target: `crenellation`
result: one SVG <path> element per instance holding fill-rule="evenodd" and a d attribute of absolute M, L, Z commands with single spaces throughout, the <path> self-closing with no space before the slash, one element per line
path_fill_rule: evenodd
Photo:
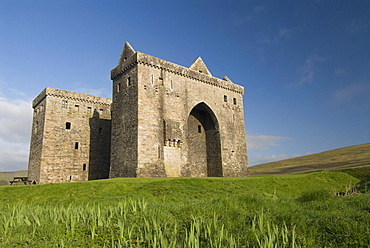
<path fill-rule="evenodd" d="M 118 76 L 133 66 L 140 64 L 155 68 L 156 69 L 162 70 L 189 78 L 189 79 L 196 80 L 200 82 L 213 85 L 231 91 L 233 91 L 240 94 L 244 94 L 244 90 L 242 86 L 236 85 L 232 83 L 232 81 L 225 76 L 223 80 L 211 76 L 211 73 L 207 74 L 196 71 L 173 63 L 166 61 L 160 59 L 155 57 L 137 52 L 137 56 L 132 55 L 128 60 L 119 65 L 111 71 L 111 79 L 114 80 Z M 127 66 L 130 61 L 132 63 Z M 226 81 L 225 77 L 228 79 Z"/>

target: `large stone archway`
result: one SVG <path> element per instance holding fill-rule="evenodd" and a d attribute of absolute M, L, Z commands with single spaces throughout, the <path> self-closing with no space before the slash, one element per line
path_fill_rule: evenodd
<path fill-rule="evenodd" d="M 188 119 L 187 142 L 188 140 L 188 155 L 190 170 L 192 176 L 198 176 L 219 177 L 223 176 L 222 170 L 221 147 L 219 125 L 216 117 L 212 110 L 204 103 L 200 103 L 193 108 L 190 113 Z"/>

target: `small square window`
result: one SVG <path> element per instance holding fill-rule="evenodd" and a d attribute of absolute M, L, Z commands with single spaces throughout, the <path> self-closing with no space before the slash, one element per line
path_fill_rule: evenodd
<path fill-rule="evenodd" d="M 67 108 L 68 104 L 68 101 L 67 100 L 63 100 L 62 102 L 62 106 L 63 108 Z"/>
<path fill-rule="evenodd" d="M 71 129 L 71 123 L 70 122 L 66 122 L 66 129 L 69 129 L 67 130 Z"/>

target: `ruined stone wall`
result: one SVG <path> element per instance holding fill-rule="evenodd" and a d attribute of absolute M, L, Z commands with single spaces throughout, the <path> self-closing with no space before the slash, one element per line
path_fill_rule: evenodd
<path fill-rule="evenodd" d="M 111 115 L 110 108 L 111 100 L 109 99 L 51 88 L 47 88 L 32 102 L 36 113 L 34 117 L 31 144 L 29 166 L 29 176 L 30 180 L 34 180 L 38 183 L 48 183 L 76 181 L 82 181 L 90 179 L 108 178 L 109 174 Z"/>

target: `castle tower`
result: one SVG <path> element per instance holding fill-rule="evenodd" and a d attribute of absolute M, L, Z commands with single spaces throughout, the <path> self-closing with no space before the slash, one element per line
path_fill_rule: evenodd
<path fill-rule="evenodd" d="M 110 177 L 131 177 L 226 176 L 247 176 L 247 159 L 243 104 L 243 87 L 236 85 L 226 76 L 222 79 L 214 78 L 200 57 L 188 68 L 145 54 L 135 51 L 126 41 L 117 67 L 110 72 L 113 83 L 111 160 Z"/>
<path fill-rule="evenodd" d="M 46 87 L 34 100 L 33 105 L 34 110 L 28 171 L 28 178 L 36 183 L 53 183 L 62 182 L 81 181 L 104 178 L 108 178 L 109 174 L 110 152 L 111 112 L 110 113 L 111 99 L 104 98 Z"/>

